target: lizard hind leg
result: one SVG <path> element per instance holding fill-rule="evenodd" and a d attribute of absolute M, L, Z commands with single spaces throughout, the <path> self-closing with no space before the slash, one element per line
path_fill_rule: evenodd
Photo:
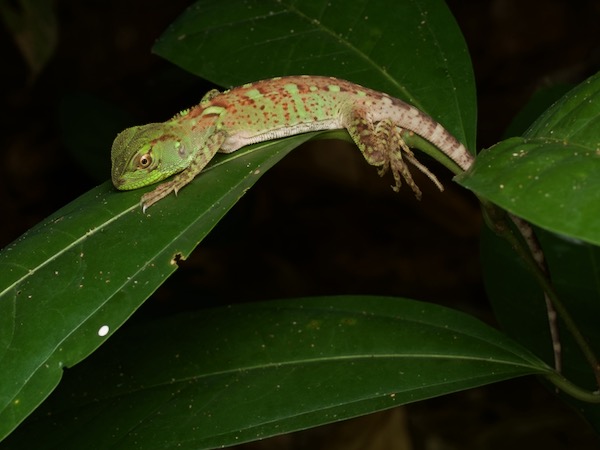
<path fill-rule="evenodd" d="M 366 112 L 358 108 L 353 108 L 344 119 L 346 129 L 361 151 L 368 163 L 377 167 L 379 175 L 383 175 L 391 168 L 395 183 L 392 187 L 394 191 L 398 191 L 402 184 L 403 179 L 412 190 L 417 198 L 421 199 L 421 192 L 414 180 L 404 158 L 431 179 L 439 188 L 443 189 L 441 184 L 433 174 L 422 164 L 416 158 L 402 138 L 402 130 L 390 119 L 384 119 L 375 123 L 370 120 Z"/>
<path fill-rule="evenodd" d="M 413 163 L 416 161 L 418 165 L 417 167 L 422 166 L 416 159 L 411 151 L 402 138 L 401 133 L 394 123 L 389 119 L 385 119 L 378 122 L 375 126 L 375 132 L 379 142 L 384 146 L 389 158 L 389 165 L 391 169 L 395 183 L 391 188 L 397 193 L 402 185 L 403 178 L 406 183 L 413 191 L 417 199 L 421 199 L 421 191 L 414 180 L 408 166 L 405 161 L 404 156 L 409 161 Z"/>

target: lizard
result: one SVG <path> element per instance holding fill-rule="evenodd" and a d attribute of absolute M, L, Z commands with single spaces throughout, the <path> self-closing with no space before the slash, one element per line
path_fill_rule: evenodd
<path fill-rule="evenodd" d="M 176 193 L 197 176 L 217 152 L 230 153 L 250 144 L 318 130 L 346 129 L 368 163 L 378 168 L 380 176 L 390 168 L 395 182 L 393 188 L 396 192 L 404 180 L 420 200 L 421 191 L 414 181 L 406 161 L 428 176 L 439 189 L 444 189 L 434 174 L 418 161 L 402 137 L 403 132 L 414 133 L 434 145 L 462 169 L 467 170 L 473 162 L 473 157 L 462 144 L 440 124 L 419 109 L 397 98 L 344 80 L 331 77 L 302 75 L 273 78 L 243 85 L 223 92 L 215 90 L 209 91 L 196 106 L 182 111 L 169 121 L 131 127 L 118 134 L 111 150 L 113 184 L 120 190 L 130 190 L 156 183 L 174 175 L 176 176 L 141 197 L 143 211 L 172 192 Z"/>
<path fill-rule="evenodd" d="M 231 153 L 246 145 L 318 130 L 346 129 L 368 163 L 378 168 L 380 176 L 390 168 L 395 182 L 392 188 L 398 192 L 403 179 L 419 200 L 422 193 L 414 181 L 406 161 L 425 174 L 442 191 L 443 187 L 435 175 L 419 162 L 403 138 L 403 133 L 414 133 L 433 145 L 465 172 L 474 162 L 474 158 L 465 146 L 430 116 L 410 104 L 384 93 L 333 77 L 300 75 L 273 78 L 246 84 L 223 92 L 212 90 L 205 94 L 198 105 L 182 111 L 166 122 L 130 127 L 118 134 L 113 144 L 111 152 L 113 185 L 120 190 L 132 190 L 156 183 L 174 175 L 173 179 L 162 184 L 140 197 L 143 211 L 170 194 L 176 193 L 197 176 L 217 152 Z M 537 266 L 546 274 L 547 270 L 543 252 L 530 225 L 519 217 L 509 214 L 509 218 L 522 236 Z M 555 311 L 545 293 L 554 350 L 556 370 L 560 372 L 560 341 L 557 333 Z"/>

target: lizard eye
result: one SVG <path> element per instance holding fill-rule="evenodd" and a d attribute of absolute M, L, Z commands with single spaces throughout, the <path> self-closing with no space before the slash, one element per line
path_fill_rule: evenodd
<path fill-rule="evenodd" d="M 146 153 L 139 158 L 138 163 L 138 168 L 143 169 L 147 168 L 151 165 L 152 161 L 152 157 L 150 153 Z"/>

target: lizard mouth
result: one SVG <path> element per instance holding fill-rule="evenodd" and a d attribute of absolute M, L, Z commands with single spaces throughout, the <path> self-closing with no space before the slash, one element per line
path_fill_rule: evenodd
<path fill-rule="evenodd" d="M 112 180 L 113 184 L 116 188 L 120 189 L 121 187 L 124 183 L 124 179 L 119 177 L 114 177 L 113 175 Z"/>

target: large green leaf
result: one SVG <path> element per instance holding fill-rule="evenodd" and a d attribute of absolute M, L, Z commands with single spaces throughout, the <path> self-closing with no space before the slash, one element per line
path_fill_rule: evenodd
<path fill-rule="evenodd" d="M 170 448 L 193 449 L 215 448 L 335 421 L 365 413 L 526 374 L 543 374 L 551 370 L 538 359 L 492 328 L 465 314 L 435 305 L 394 298 L 368 297 L 337 297 L 279 301 L 202 311 L 161 320 L 117 335 L 92 358 L 74 370 L 42 409 L 8 439 L 5 449 L 64 449 L 99 448 L 148 450 Z"/>
<path fill-rule="evenodd" d="M 470 148 L 474 148 L 476 119 L 475 85 L 467 47 L 458 27 L 443 0 L 409 0 L 378 2 L 367 0 L 235 0 L 227 1 L 199 0 L 192 6 L 163 34 L 153 48 L 156 53 L 195 74 L 222 86 L 231 86 L 274 76 L 306 74 L 338 76 L 383 91 L 412 103 L 438 120 Z"/>
<path fill-rule="evenodd" d="M 0 391 L 0 438 L 4 437 L 33 410 L 57 384 L 64 368 L 74 365 L 101 345 L 176 268 L 178 257 L 186 257 L 222 216 L 264 172 L 292 148 L 310 138 L 305 135 L 275 143 L 263 144 L 230 156 L 233 161 L 207 172 L 184 189 L 178 198 L 171 196 L 152 208 L 147 216 L 136 206 L 140 195 L 149 189 L 117 194 L 108 183 L 85 194 L 24 235 L 0 253 L 0 363 L 4 373 Z M 347 3 L 307 2 L 285 3 L 252 1 L 248 2 L 200 2 L 181 19 L 183 23 L 194 23 L 193 14 L 199 7 L 206 26 L 215 30 L 198 28 L 197 40 L 184 40 L 176 25 L 157 48 L 172 60 L 185 55 L 190 60 L 214 69 L 208 78 L 225 85 L 287 73 L 325 73 L 352 79 L 410 100 L 443 122 L 464 141 L 473 144 L 475 135 L 474 85 L 466 48 L 454 21 L 440 0 L 426 0 L 379 6 L 365 2 Z M 289 41 L 291 18 L 319 27 L 323 33 L 312 39 L 312 30 L 293 28 L 292 36 L 301 31 L 303 38 Z M 222 47 L 232 49 L 247 57 L 246 62 L 230 58 Z M 286 42 L 275 54 L 270 44 L 278 40 Z M 254 30 L 241 26 L 248 23 L 259 25 Z M 283 47 L 292 50 L 293 55 L 283 56 Z M 338 39 L 343 47 L 331 46 Z M 395 40 L 403 36 L 410 36 L 406 41 Z M 253 19 L 244 16 L 250 10 Z"/>
<path fill-rule="evenodd" d="M 145 216 L 138 204 L 142 191 L 118 192 L 107 182 L 78 198 L 26 233 L 0 252 L 0 366 L 3 372 L 0 387 L 0 439 L 5 436 L 32 411 L 36 408 L 59 382 L 63 368 L 76 364 L 102 344 L 177 267 L 177 258 L 185 258 L 206 235 L 226 212 L 263 173 L 293 148 L 309 138 L 309 134 L 254 146 L 219 160 L 229 162 L 216 165 L 181 191 L 179 197 L 172 196 L 153 206 Z M 108 326 L 108 335 L 101 332 L 103 326 Z"/>
<path fill-rule="evenodd" d="M 494 146 L 479 155 L 471 171 L 459 177 L 459 182 L 479 195 L 545 229 L 600 245 L 600 72 L 572 90 L 553 106 L 520 138 L 509 139 Z"/>

